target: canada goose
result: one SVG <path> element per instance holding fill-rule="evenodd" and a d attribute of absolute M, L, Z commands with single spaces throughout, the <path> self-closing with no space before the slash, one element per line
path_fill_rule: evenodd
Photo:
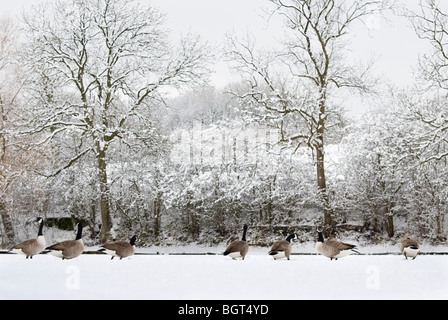
<path fill-rule="evenodd" d="M 121 261 L 124 258 L 134 255 L 135 251 L 135 246 L 136 236 L 133 236 L 130 241 L 131 242 L 121 241 L 117 241 L 107 244 L 103 245 L 101 249 L 97 250 L 100 252 L 103 252 L 112 256 L 111 261 L 115 257 L 119 257 Z"/>
<path fill-rule="evenodd" d="M 290 256 L 292 249 L 291 240 L 293 240 L 297 239 L 297 235 L 295 233 L 290 235 L 285 239 L 287 240 L 280 240 L 273 243 L 270 253 L 269 251 L 269 255 L 273 256 L 274 260 L 280 259 L 287 258 L 287 260 L 290 260 Z"/>
<path fill-rule="evenodd" d="M 331 240 L 325 241 L 324 240 L 322 232 L 322 227 L 317 227 L 318 237 L 318 241 L 316 245 L 316 248 L 319 253 L 331 259 L 331 260 L 345 257 L 354 253 L 360 253 L 356 249 L 356 245 L 347 244 L 342 242 L 338 241 Z"/>
<path fill-rule="evenodd" d="M 401 245 L 401 251 L 407 260 L 408 257 L 413 258 L 413 260 L 415 260 L 420 251 L 419 246 L 417 241 L 409 238 L 405 239 L 403 239 Z"/>
<path fill-rule="evenodd" d="M 71 259 L 75 258 L 79 256 L 83 253 L 84 247 L 82 236 L 82 229 L 83 227 L 81 222 L 78 222 L 78 228 L 77 235 L 75 240 L 69 240 L 61 242 L 47 248 L 46 249 L 49 253 L 56 257 L 64 259 Z"/>
<path fill-rule="evenodd" d="M 230 256 L 232 259 L 241 258 L 244 260 L 246 255 L 247 255 L 249 248 L 248 244 L 246 240 L 246 235 L 248 227 L 245 223 L 243 229 L 243 233 L 242 240 L 234 241 L 229 245 L 224 253 L 224 256 Z"/>
<path fill-rule="evenodd" d="M 15 246 L 11 249 L 9 251 L 16 254 L 21 254 L 26 255 L 26 259 L 32 259 L 34 255 L 41 253 L 45 248 L 45 239 L 43 235 L 43 230 L 44 220 L 40 217 L 35 221 L 40 224 L 37 238 L 33 239 L 27 240 Z"/>

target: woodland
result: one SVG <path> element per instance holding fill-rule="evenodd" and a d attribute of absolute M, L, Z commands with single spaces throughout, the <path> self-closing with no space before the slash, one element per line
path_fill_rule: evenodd
<path fill-rule="evenodd" d="M 60 0 L 37 6 L 23 13 L 20 21 L 6 17 L 0 18 L 0 247 L 6 248 L 26 235 L 36 217 L 45 217 L 46 227 L 72 231 L 76 221 L 83 221 L 85 242 L 92 245 L 137 235 L 140 246 L 185 244 L 190 243 L 217 245 L 240 235 L 243 224 L 248 224 L 250 242 L 262 245 L 296 231 L 300 241 L 315 241 L 315 226 L 323 225 L 327 236 L 343 236 L 374 244 L 391 241 L 410 235 L 433 244 L 446 243 L 448 234 L 448 9 L 435 0 L 421 0 L 416 11 L 397 1 L 307 0 L 264 0 L 268 19 L 275 16 L 283 20 L 283 33 L 269 50 L 259 48 L 255 37 L 229 33 L 218 49 L 191 32 L 174 39 L 165 26 L 166 14 L 149 4 L 131 0 Z M 416 36 L 431 48 L 415 62 L 415 77 L 413 86 L 399 87 L 374 76 L 375 64 L 367 59 L 362 64 L 348 58 L 353 27 L 365 27 L 365 19 L 386 14 L 405 16 Z M 224 59 L 240 80 L 219 88 L 209 84 L 216 59 Z M 377 104 L 362 115 L 353 118 L 347 111 L 345 101 L 353 95 Z"/>

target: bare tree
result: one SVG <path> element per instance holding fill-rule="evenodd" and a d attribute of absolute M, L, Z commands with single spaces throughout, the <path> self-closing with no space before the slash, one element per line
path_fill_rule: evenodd
<path fill-rule="evenodd" d="M 41 143 L 46 143 L 70 136 L 77 136 L 80 142 L 69 157 L 46 176 L 54 176 L 92 153 L 96 159 L 97 177 L 100 195 L 100 206 L 102 226 L 100 239 L 104 242 L 109 239 L 112 226 L 110 207 L 108 173 L 109 147 L 118 140 L 126 144 L 140 143 L 149 145 L 151 140 L 151 109 L 160 103 L 162 88 L 194 84 L 208 72 L 203 63 L 209 56 L 209 52 L 197 37 L 190 36 L 184 37 L 176 47 L 168 42 L 168 34 L 164 27 L 164 15 L 150 6 L 143 6 L 132 0 L 69 0 L 56 2 L 56 6 L 36 8 L 33 13 L 25 18 L 31 47 L 30 64 L 37 75 L 35 83 L 42 108 L 35 109 L 40 115 L 28 133 L 46 133 Z"/>
<path fill-rule="evenodd" d="M 327 190 L 327 183 L 325 169 L 325 141 L 330 127 L 338 123 L 341 111 L 334 98 L 338 89 L 346 88 L 364 92 L 369 91 L 368 74 L 371 63 L 363 67 L 351 65 L 345 57 L 349 46 L 348 42 L 351 28 L 368 16 L 378 14 L 390 5 L 387 1 L 306 0 L 305 0 L 269 0 L 274 7 L 271 13 L 283 16 L 285 23 L 285 38 L 280 44 L 278 51 L 265 54 L 258 54 L 252 37 L 242 41 L 234 37 L 230 37 L 228 53 L 232 60 L 237 62 L 237 67 L 244 74 L 248 89 L 233 92 L 254 109 L 250 112 L 263 114 L 263 118 L 273 120 L 277 125 L 281 133 L 282 141 L 297 149 L 304 144 L 312 149 L 315 158 L 318 189 L 320 193 L 324 210 L 324 224 L 331 228 L 335 222 Z"/>
<path fill-rule="evenodd" d="M 420 67 L 421 75 L 426 82 L 425 83 L 448 91 L 448 12 L 441 6 L 439 1 L 435 0 L 419 0 L 419 10 L 415 12 L 407 9 L 404 10 L 404 15 L 408 17 L 412 23 L 415 31 L 417 35 L 420 39 L 427 40 L 432 49 L 431 52 L 423 55 L 420 60 Z"/>
<path fill-rule="evenodd" d="M 448 7 L 442 5 L 438 0 L 419 0 L 419 10 L 413 11 L 404 8 L 403 14 L 410 19 L 417 35 L 420 39 L 426 40 L 430 47 L 430 51 L 424 54 L 419 60 L 419 71 L 417 81 L 418 86 L 413 91 L 397 96 L 403 109 L 402 114 L 409 120 L 417 122 L 419 130 L 415 132 L 413 139 L 409 142 L 412 146 L 412 160 L 419 165 L 432 161 L 439 161 L 448 157 L 447 145 L 448 141 L 448 114 L 446 108 L 448 93 Z"/>
<path fill-rule="evenodd" d="M 12 138 L 13 124 L 16 117 L 17 110 L 17 101 L 23 86 L 23 78 L 17 67 L 16 56 L 19 49 L 19 45 L 17 41 L 19 30 L 17 24 L 10 18 L 5 17 L 0 20 L 0 216 L 2 220 L 5 233 L 3 240 L 3 245 L 10 245 L 15 239 L 15 234 L 11 217 L 7 209 L 5 198 L 12 183 L 17 178 L 25 171 L 23 160 L 27 158 L 27 153 L 12 147 L 13 143 Z M 21 144 L 23 149 L 25 144 Z"/>

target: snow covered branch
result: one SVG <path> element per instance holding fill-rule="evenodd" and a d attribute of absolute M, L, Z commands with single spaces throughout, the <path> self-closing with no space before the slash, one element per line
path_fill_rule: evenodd
<path fill-rule="evenodd" d="M 167 32 L 164 27 L 165 15 L 150 6 L 143 6 L 133 0 L 76 1 L 66 0 L 49 7 L 41 7 L 25 19 L 33 54 L 29 56 L 30 72 L 35 72 L 36 77 L 45 81 L 31 81 L 36 95 L 35 111 L 37 120 L 33 120 L 34 126 L 26 132 L 45 136 L 37 143 L 46 143 L 54 140 L 75 137 L 84 151 L 73 150 L 74 154 L 49 177 L 55 176 L 82 159 L 91 151 L 96 159 L 101 198 L 102 238 L 106 240 L 111 229 L 108 172 L 109 150 L 114 143 L 122 140 L 125 145 L 140 143 L 147 144 L 148 139 L 158 140 L 160 136 L 142 138 L 140 132 L 151 131 L 146 128 L 152 121 L 151 107 L 158 105 L 162 87 L 173 87 L 178 89 L 185 84 L 192 86 L 203 79 L 208 70 L 205 64 L 211 52 L 198 37 L 188 36 L 181 40 L 179 46 L 169 44 Z"/>

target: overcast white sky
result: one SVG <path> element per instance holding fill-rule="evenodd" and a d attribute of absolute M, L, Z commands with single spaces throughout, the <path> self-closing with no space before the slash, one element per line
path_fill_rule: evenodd
<path fill-rule="evenodd" d="M 261 0 L 140 0 L 154 5 L 168 14 L 168 27 L 176 33 L 186 33 L 190 29 L 212 43 L 220 43 L 227 32 L 244 32 L 251 31 L 256 35 L 257 41 L 266 42 L 279 32 L 278 26 L 274 20 L 266 30 L 266 23 L 262 16 L 262 8 L 269 5 L 268 1 Z M 389 23 L 383 20 L 373 19 L 367 22 L 371 27 L 371 31 L 363 26 L 358 30 L 354 30 L 356 36 L 352 44 L 353 55 L 362 60 L 369 60 L 373 55 L 376 59 L 375 69 L 377 73 L 382 75 L 394 83 L 401 84 L 410 84 L 412 79 L 412 69 L 416 66 L 419 54 L 426 50 L 425 43 L 418 39 L 406 19 L 397 17 L 391 15 Z M 2 2 L 0 14 L 15 15 L 37 3 L 44 0 L 0 0 Z M 217 66 L 218 72 L 213 78 L 215 85 L 224 85 L 232 77 L 231 72 L 220 62 Z M 402 0 L 407 6 L 415 7 L 419 0 Z"/>

